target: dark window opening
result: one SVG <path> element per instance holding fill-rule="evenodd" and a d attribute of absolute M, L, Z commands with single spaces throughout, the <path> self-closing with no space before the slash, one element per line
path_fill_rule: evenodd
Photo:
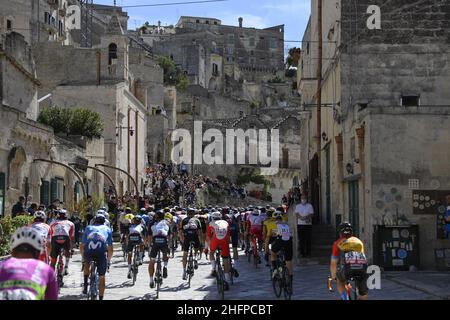
<path fill-rule="evenodd" d="M 209 24 L 209 21 L 206 21 L 206 24 Z"/>
<path fill-rule="evenodd" d="M 197 18 L 196 23 L 200 23 L 200 19 L 199 21 Z"/>
<path fill-rule="evenodd" d="M 215 21 L 214 24 L 217 25 L 217 21 Z"/>
<path fill-rule="evenodd" d="M 405 107 L 415 106 L 419 106 L 420 104 L 420 97 L 418 96 L 402 96 L 401 101 L 401 105 Z"/>
<path fill-rule="evenodd" d="M 11 30 L 12 28 L 12 21 L 11 20 L 7 20 L 7 30 Z"/>
<path fill-rule="evenodd" d="M 108 54 L 109 60 L 109 65 L 111 65 L 113 61 L 113 59 L 117 59 L 117 45 L 115 43 L 111 43 L 109 46 L 109 56 Z"/>

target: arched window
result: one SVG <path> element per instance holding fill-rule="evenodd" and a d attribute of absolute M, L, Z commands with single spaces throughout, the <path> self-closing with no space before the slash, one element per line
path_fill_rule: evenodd
<path fill-rule="evenodd" d="M 116 62 L 112 60 L 116 59 L 115 60 L 117 59 L 117 45 L 115 43 L 111 43 L 108 48 L 109 49 L 108 60 L 109 65 L 115 64 L 113 63 Z"/>

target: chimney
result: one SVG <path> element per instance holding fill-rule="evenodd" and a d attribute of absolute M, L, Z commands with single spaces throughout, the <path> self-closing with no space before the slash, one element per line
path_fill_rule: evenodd
<path fill-rule="evenodd" d="M 158 21 L 158 28 L 162 27 L 161 26 L 161 21 Z"/>
<path fill-rule="evenodd" d="M 243 18 L 241 17 L 239 17 L 239 27 L 242 28 L 243 26 Z"/>

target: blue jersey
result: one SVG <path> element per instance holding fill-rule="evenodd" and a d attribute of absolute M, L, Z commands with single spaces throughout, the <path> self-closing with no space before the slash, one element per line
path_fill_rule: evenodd
<path fill-rule="evenodd" d="M 450 207 L 449 205 L 446 209 L 445 216 L 446 227 L 445 228 L 447 233 L 450 233 L 450 221 L 447 222 L 447 218 L 448 220 L 450 216 Z"/>
<path fill-rule="evenodd" d="M 87 250 L 91 249 L 95 250 L 98 248 L 106 249 L 106 245 L 111 246 L 113 245 L 112 237 L 112 233 L 111 229 L 104 225 L 90 225 L 85 228 L 83 235 L 82 242 L 86 247 L 87 245 Z"/>

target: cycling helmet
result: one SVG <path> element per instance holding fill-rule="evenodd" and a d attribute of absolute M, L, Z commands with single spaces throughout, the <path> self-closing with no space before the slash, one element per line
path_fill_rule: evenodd
<path fill-rule="evenodd" d="M 141 208 L 140 210 L 140 214 L 143 215 L 147 214 L 147 210 L 145 208 Z"/>
<path fill-rule="evenodd" d="M 12 250 L 23 244 L 29 245 L 39 252 L 43 251 L 43 239 L 41 234 L 36 230 L 32 228 L 28 227 L 22 227 L 17 229 L 14 233 L 11 238 L 10 246 Z"/>
<path fill-rule="evenodd" d="M 127 214 L 131 214 L 132 212 L 131 208 L 130 207 L 126 207 L 125 210 L 125 211 Z"/>
<path fill-rule="evenodd" d="M 67 218 L 67 210 L 63 209 L 61 209 L 57 211 L 57 215 L 58 213 L 59 218 Z"/>
<path fill-rule="evenodd" d="M 201 211 L 206 214 L 207 213 L 209 213 L 209 209 L 206 208 Z"/>
<path fill-rule="evenodd" d="M 229 207 L 225 207 L 223 208 L 222 209 L 222 213 L 225 214 L 229 213 L 230 208 Z"/>
<path fill-rule="evenodd" d="M 164 208 L 164 212 L 170 212 L 171 209 L 169 207 L 165 207 L 167 208 Z"/>
<path fill-rule="evenodd" d="M 190 213 L 195 214 L 196 213 L 196 209 L 192 208 L 188 208 L 187 213 L 190 214 Z"/>
<path fill-rule="evenodd" d="M 105 211 L 103 214 L 104 215 L 106 220 L 109 220 L 109 213 Z"/>
<path fill-rule="evenodd" d="M 97 213 L 94 219 L 94 223 L 100 224 L 104 224 L 106 220 L 106 218 L 104 214 L 100 213 Z M 98 211 L 100 212 L 100 210 Z"/>
<path fill-rule="evenodd" d="M 98 210 L 102 210 L 106 212 L 109 210 L 105 207 L 102 207 Z"/>
<path fill-rule="evenodd" d="M 141 224 L 142 222 L 142 217 L 139 216 L 135 216 L 133 219 L 133 223 L 137 225 Z"/>
<path fill-rule="evenodd" d="M 212 213 L 211 216 L 213 220 L 220 220 L 222 218 L 222 214 L 218 211 L 216 211 Z"/>
<path fill-rule="evenodd" d="M 36 219 L 40 219 L 44 220 L 46 219 L 46 215 L 44 211 L 36 211 L 34 214 L 34 218 Z"/>
<path fill-rule="evenodd" d="M 281 220 L 283 216 L 283 213 L 280 211 L 274 211 L 276 212 L 272 214 L 272 218 Z"/>
<path fill-rule="evenodd" d="M 159 210 L 158 210 L 155 215 L 155 219 L 156 218 L 159 220 L 163 220 L 165 215 L 164 212 L 165 211 Z"/>
<path fill-rule="evenodd" d="M 100 209 L 97 211 L 97 215 L 98 214 L 104 215 L 105 213 L 106 212 L 102 209 Z"/>
<path fill-rule="evenodd" d="M 258 209 L 254 209 L 250 212 L 252 212 L 252 215 L 256 215 L 256 216 L 260 215 L 260 211 Z"/>
<path fill-rule="evenodd" d="M 353 229 L 352 225 L 348 222 L 344 222 L 340 224 L 338 228 L 340 234 L 348 235 L 352 235 L 353 233 Z"/>

